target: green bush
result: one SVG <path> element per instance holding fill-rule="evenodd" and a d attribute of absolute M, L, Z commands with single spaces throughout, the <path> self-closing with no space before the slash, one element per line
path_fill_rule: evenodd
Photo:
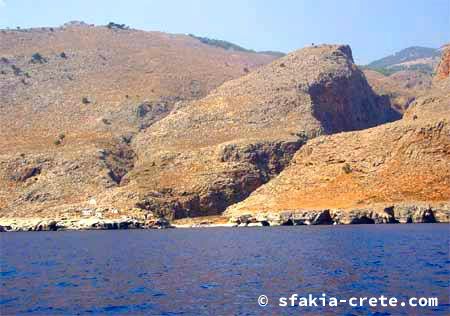
<path fill-rule="evenodd" d="M 112 29 L 116 29 L 125 30 L 130 28 L 124 24 L 118 24 L 113 22 L 109 22 L 107 25 L 107 28 Z"/>

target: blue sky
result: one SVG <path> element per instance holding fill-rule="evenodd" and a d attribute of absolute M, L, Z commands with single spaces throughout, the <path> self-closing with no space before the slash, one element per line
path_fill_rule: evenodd
<path fill-rule="evenodd" d="M 450 40 L 450 0 L 284 0 L 275 1 L 239 0 L 184 0 L 32 0 L 0 0 L 0 28 L 15 27 L 57 26 L 71 20 L 80 20 L 96 24 L 106 24 L 110 21 L 126 24 L 138 29 L 163 31 L 173 33 L 188 33 L 231 41 L 247 48 L 259 50 L 276 50 L 287 52 L 303 47 L 312 43 L 346 43 L 351 45 L 356 62 L 363 64 L 410 46 L 438 47 Z"/>

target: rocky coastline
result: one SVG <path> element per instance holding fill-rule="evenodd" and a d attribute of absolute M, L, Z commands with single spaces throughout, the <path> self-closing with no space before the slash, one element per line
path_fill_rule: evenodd
<path fill-rule="evenodd" d="M 308 210 L 297 210 L 277 212 L 265 212 L 246 214 L 230 217 L 230 222 L 237 224 L 239 227 L 244 226 L 275 226 L 306 225 L 337 225 L 360 224 L 397 224 L 420 223 L 450 223 L 450 204 L 441 204 L 433 206 L 424 204 L 399 204 L 385 207 L 363 208 L 357 208 L 344 210 L 336 209 Z"/>
<path fill-rule="evenodd" d="M 173 223 L 164 218 L 150 219 L 140 219 L 129 217 L 124 217 L 117 219 L 105 219 L 93 217 L 85 218 L 70 218 L 50 219 L 28 218 L 0 218 L 0 232 L 37 231 L 97 230 L 138 229 L 151 229 L 221 227 L 248 227 L 314 225 L 341 225 L 364 224 L 405 224 L 428 223 L 450 223 L 450 204 L 443 203 L 438 205 L 416 204 L 401 204 L 384 207 L 364 208 L 359 208 L 342 210 L 338 209 L 306 210 L 288 210 L 280 212 L 258 212 L 229 217 L 227 222 L 204 219 L 180 224 Z"/>

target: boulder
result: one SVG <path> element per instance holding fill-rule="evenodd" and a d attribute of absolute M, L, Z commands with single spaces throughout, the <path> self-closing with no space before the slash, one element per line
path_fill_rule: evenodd
<path fill-rule="evenodd" d="M 443 203 L 432 207 L 432 209 L 436 222 L 446 223 L 450 223 L 450 202 L 449 204 L 445 204 Z"/>
<path fill-rule="evenodd" d="M 23 182 L 30 178 L 35 176 L 39 174 L 41 172 L 41 168 L 38 166 L 26 166 L 14 171 L 13 171 L 10 177 L 11 180 L 19 182 Z"/>

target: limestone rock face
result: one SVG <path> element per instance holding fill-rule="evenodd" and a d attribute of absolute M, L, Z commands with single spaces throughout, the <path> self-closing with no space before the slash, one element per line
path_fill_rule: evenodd
<path fill-rule="evenodd" d="M 437 90 L 428 96 L 419 98 L 408 110 L 402 120 L 366 130 L 319 137 L 310 141 L 296 153 L 290 165 L 277 177 L 251 194 L 249 198 L 228 208 L 225 214 L 232 216 L 249 213 L 269 211 L 274 212 L 282 212 L 287 209 L 341 209 L 343 214 L 347 216 L 346 222 L 361 221 L 372 222 L 377 220 L 370 213 L 374 205 L 406 203 L 412 205 L 406 208 L 396 207 L 393 215 L 401 222 L 433 222 L 435 218 L 434 214 L 419 206 L 424 203 L 437 203 L 450 201 L 450 90 Z M 354 214 L 359 214 L 355 220 Z M 367 213 L 360 210 L 367 209 Z"/>
<path fill-rule="evenodd" d="M 128 174 L 129 184 L 128 189 L 140 192 L 143 200 L 137 206 L 153 210 L 159 210 L 168 216 L 179 217 L 219 214 L 228 206 L 245 198 L 253 191 L 276 175 L 287 166 L 292 156 L 306 141 L 319 135 L 370 127 L 389 121 L 395 120 L 398 116 L 385 101 L 373 93 L 361 71 L 354 65 L 350 47 L 338 45 L 324 45 L 302 49 L 292 53 L 252 72 L 241 78 L 227 82 L 201 100 L 181 103 L 167 116 L 139 134 L 134 144 L 138 159 L 132 172 Z"/>

